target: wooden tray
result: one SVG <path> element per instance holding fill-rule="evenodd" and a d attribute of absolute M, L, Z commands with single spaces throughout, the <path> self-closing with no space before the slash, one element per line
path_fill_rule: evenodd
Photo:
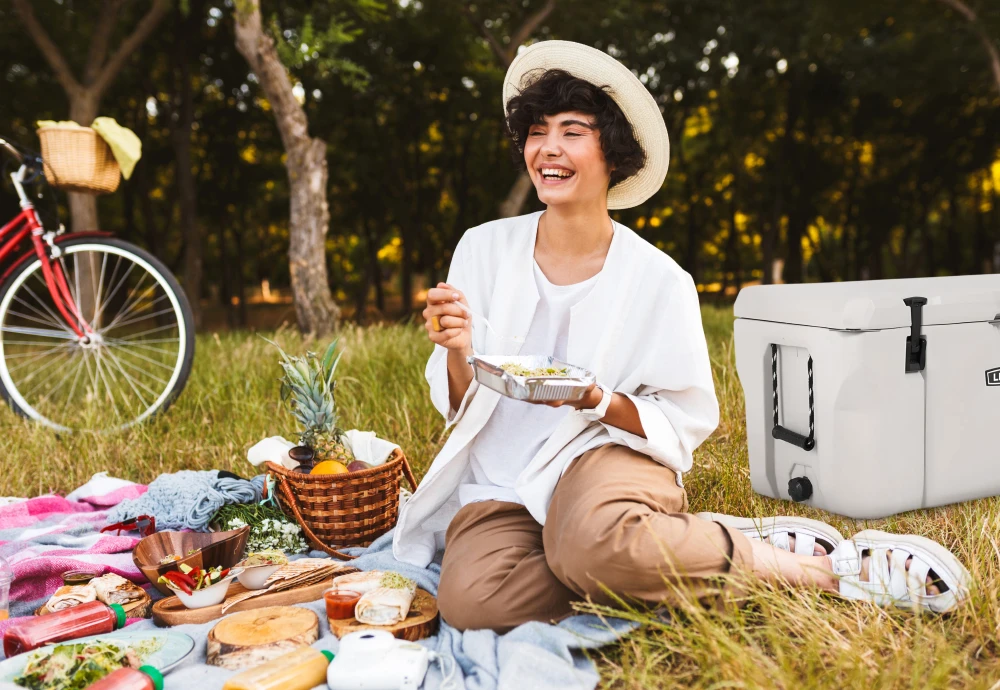
<path fill-rule="evenodd" d="M 123 606 L 123 608 L 128 618 L 149 618 L 151 614 L 153 603 L 151 598 L 148 593 L 143 592 L 143 597 Z M 53 613 L 47 609 L 45 604 L 44 604 L 34 611 L 35 615 L 47 615 Z"/>
<path fill-rule="evenodd" d="M 155 623 L 161 626 L 171 626 L 192 623 L 203 623 L 220 618 L 225 615 L 242 611 L 273 606 L 289 605 L 314 601 L 322 598 L 325 591 L 332 587 L 333 574 L 330 578 L 309 586 L 264 594 L 243 601 L 231 607 L 223 615 L 222 610 L 225 603 L 197 609 L 189 609 L 175 596 L 159 600 L 152 606 L 152 616 Z M 227 600 L 247 591 L 242 585 L 234 580 L 227 592 Z M 346 574 L 339 571 L 336 575 Z"/>
<path fill-rule="evenodd" d="M 365 630 L 384 630 L 393 634 L 396 638 L 411 641 L 416 641 L 432 636 L 437 632 L 439 623 L 438 605 L 435 597 L 425 590 L 418 588 L 407 617 L 403 622 L 392 626 L 378 626 L 360 623 L 355 618 L 345 619 L 328 619 L 331 632 L 339 639 L 350 633 Z"/>

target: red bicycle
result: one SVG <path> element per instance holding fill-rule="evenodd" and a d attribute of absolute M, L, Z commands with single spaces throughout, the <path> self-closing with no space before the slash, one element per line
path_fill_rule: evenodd
<path fill-rule="evenodd" d="M 22 212 L 0 228 L 0 264 L 7 263 L 0 273 L 0 394 L 15 412 L 60 431 L 108 431 L 126 428 L 167 409 L 183 388 L 189 376 L 194 352 L 193 319 L 188 301 L 173 275 L 159 260 L 138 247 L 100 231 L 69 233 L 45 228 L 25 188 L 43 175 L 41 157 L 0 138 L 0 149 L 6 150 L 19 165 L 11 176 Z"/>

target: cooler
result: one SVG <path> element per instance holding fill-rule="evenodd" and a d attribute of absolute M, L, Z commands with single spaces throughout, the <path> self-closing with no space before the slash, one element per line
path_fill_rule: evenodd
<path fill-rule="evenodd" d="M 751 484 L 754 491 L 770 497 L 797 501 L 852 518 L 865 519 L 1000 494 L 1000 274 L 933 278 L 745 287 L 734 304 L 737 371 L 745 394 Z"/>

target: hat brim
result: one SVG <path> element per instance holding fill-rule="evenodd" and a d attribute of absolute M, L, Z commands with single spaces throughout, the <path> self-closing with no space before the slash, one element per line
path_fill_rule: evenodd
<path fill-rule="evenodd" d="M 571 41 L 548 40 L 533 44 L 516 56 L 508 69 L 503 86 L 503 101 L 505 114 L 508 101 L 549 69 L 561 69 L 598 87 L 607 87 L 606 91 L 620 108 L 632 127 L 635 138 L 646 154 L 645 167 L 608 190 L 607 209 L 624 209 L 639 205 L 659 191 L 666 177 L 670 158 L 668 133 L 663 117 L 655 100 L 643 84 L 620 62 L 604 52 L 589 46 Z"/>

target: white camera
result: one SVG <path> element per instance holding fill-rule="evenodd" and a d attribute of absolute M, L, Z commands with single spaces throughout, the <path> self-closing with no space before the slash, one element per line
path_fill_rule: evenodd
<path fill-rule="evenodd" d="M 330 690 L 416 690 L 421 684 L 428 669 L 429 653 L 427 649 L 418 644 L 394 638 L 389 632 L 382 630 L 367 630 L 348 634 L 341 639 L 338 651 L 328 668 L 327 677 Z"/>

